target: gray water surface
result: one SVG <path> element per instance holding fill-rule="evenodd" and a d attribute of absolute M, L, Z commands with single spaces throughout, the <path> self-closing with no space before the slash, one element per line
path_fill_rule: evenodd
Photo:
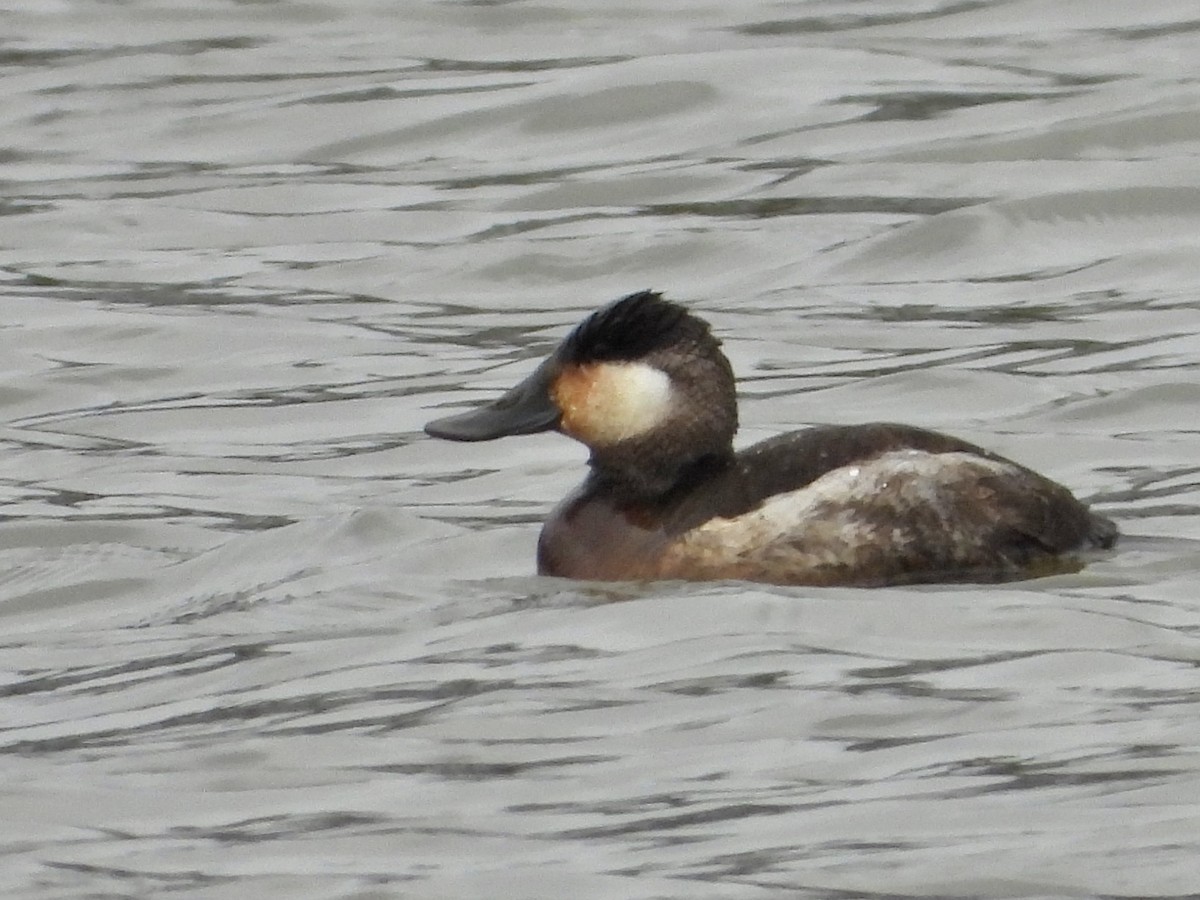
<path fill-rule="evenodd" d="M 7 898 L 824 898 L 1174 898 L 1200 895 L 1200 311 L 1200 17 L 1192 0 L 716 3 L 452 2 L 120 3 L 8 2 L 0 42 L 0 408 L 0 894 Z M 713 321 L 740 376 L 744 443 L 813 423 L 897 420 L 950 431 L 1047 472 L 1120 522 L 1124 543 L 1076 575 L 1003 585 L 863 590 L 712 584 L 586 585 L 535 577 L 532 551 L 543 515 L 583 475 L 584 449 L 556 435 L 459 446 L 426 439 L 421 424 L 513 384 L 589 309 L 642 287 L 661 289 Z"/>

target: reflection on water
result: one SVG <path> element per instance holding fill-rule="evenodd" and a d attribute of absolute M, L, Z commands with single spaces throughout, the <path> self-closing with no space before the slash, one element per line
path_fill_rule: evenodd
<path fill-rule="evenodd" d="M 7 80 L 0 216 L 1 499 L 3 893 L 7 897 L 614 897 L 1179 896 L 1195 894 L 1200 767 L 1195 686 L 1200 520 L 1195 247 L 1200 104 L 1187 64 L 1200 49 L 1190 9 L 1166 2 L 1089 8 L 1086 25 L 1054 3 L 715 5 L 600 8 L 593 4 L 443 3 L 395 12 L 390 4 L 232 5 L 219 11 L 78 1 L 10 4 L 0 58 Z M 582 475 L 582 449 L 552 436 L 452 447 L 423 438 L 424 421 L 514 383 L 589 308 L 647 286 L 694 305 L 713 321 L 741 378 L 744 443 L 811 423 L 896 419 L 948 430 L 1048 472 L 1123 524 L 1121 551 L 1077 574 L 1006 586 L 814 591 L 733 584 L 583 585 L 533 577 L 533 545 L 542 515 Z"/>

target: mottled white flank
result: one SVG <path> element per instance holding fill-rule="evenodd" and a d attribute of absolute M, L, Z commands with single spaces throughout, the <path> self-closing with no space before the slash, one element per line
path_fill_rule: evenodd
<path fill-rule="evenodd" d="M 759 507 L 733 519 L 715 518 L 682 535 L 671 547 L 669 565 L 725 567 L 749 563 L 804 571 L 853 563 L 858 550 L 885 545 L 900 551 L 911 537 L 903 525 L 905 508 L 923 507 L 948 520 L 953 501 L 962 502 L 964 488 L 985 476 L 1018 474 L 1015 466 L 964 452 L 934 454 L 916 450 L 892 451 L 860 464 L 835 469 L 801 489 L 771 497 Z M 894 513 L 883 517 L 895 523 L 881 527 L 880 517 L 864 516 L 863 511 L 873 509 Z"/>
<path fill-rule="evenodd" d="M 587 443 L 600 445 L 613 444 L 645 433 L 659 426 L 669 417 L 673 401 L 673 392 L 670 377 L 658 368 L 639 362 L 601 363 L 595 370 L 582 413 L 581 424 L 585 423 Z"/>

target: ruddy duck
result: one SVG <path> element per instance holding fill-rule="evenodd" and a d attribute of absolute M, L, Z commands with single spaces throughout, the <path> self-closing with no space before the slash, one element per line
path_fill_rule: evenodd
<path fill-rule="evenodd" d="M 623 298 L 587 317 L 529 377 L 489 405 L 427 424 L 428 435 L 458 441 L 478 441 L 555 429 L 584 443 L 591 451 L 589 477 L 548 518 L 537 545 L 540 574 L 595 580 L 734 579 L 801 585 L 878 585 L 946 581 L 997 581 L 1078 569 L 1082 564 L 1069 554 L 1088 547 L 1111 548 L 1119 533 L 1113 522 L 1092 512 L 1062 486 L 1014 462 L 953 437 L 902 424 L 825 425 L 769 439 L 738 452 L 732 447 L 737 421 L 734 375 L 708 324 L 655 292 L 643 291 Z"/>

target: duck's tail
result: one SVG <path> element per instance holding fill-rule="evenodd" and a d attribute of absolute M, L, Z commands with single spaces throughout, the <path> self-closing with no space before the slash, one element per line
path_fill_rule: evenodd
<path fill-rule="evenodd" d="M 1093 546 L 1103 549 L 1111 549 L 1116 543 L 1119 536 L 1119 530 L 1116 524 L 1110 519 L 1091 511 L 1086 534 L 1086 540 Z"/>

